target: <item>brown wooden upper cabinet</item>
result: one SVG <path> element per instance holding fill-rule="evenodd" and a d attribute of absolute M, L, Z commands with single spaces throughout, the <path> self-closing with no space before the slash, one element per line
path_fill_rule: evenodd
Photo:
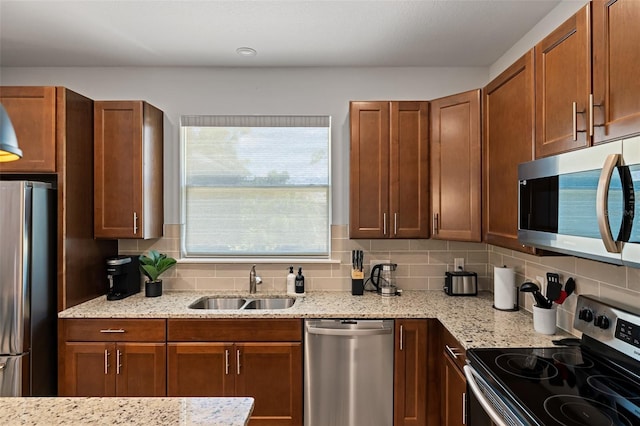
<path fill-rule="evenodd" d="M 593 126 L 594 142 L 597 143 L 640 132 L 640 25 L 640 2 L 636 0 L 592 0 L 593 28 L 592 32 L 593 40 Z"/>
<path fill-rule="evenodd" d="M 518 163 L 534 160 L 534 113 L 535 109 L 534 86 L 534 51 L 531 49 L 486 86 L 483 92 L 483 217 L 484 242 L 525 252 L 533 252 L 531 248 L 522 246 L 518 241 Z"/>
<path fill-rule="evenodd" d="M 428 214 L 428 101 L 355 101 L 350 103 L 350 126 L 351 138 L 350 171 L 350 238 L 429 238 Z"/>
<path fill-rule="evenodd" d="M 96 101 L 94 112 L 95 174 L 94 231 L 96 238 L 122 239 L 145 239 L 161 237 L 163 232 L 163 112 L 144 101 Z"/>
<path fill-rule="evenodd" d="M 635 0 L 593 0 L 536 45 L 536 158 L 543 157 L 589 146 L 595 143 L 604 142 L 640 132 L 640 82 L 638 78 L 640 67 L 640 56 L 637 51 L 640 41 L 640 3 Z"/>
<path fill-rule="evenodd" d="M 27 173 L 56 172 L 56 87 L 29 87 L 21 86 L 6 87 L 0 87 L 0 101 L 5 108 L 13 124 L 20 149 L 23 151 L 23 157 L 17 161 L 0 163 L 0 172 L 22 172 Z"/>
<path fill-rule="evenodd" d="M 436 239 L 481 242 L 481 155 L 480 90 L 473 90 L 431 101 L 430 115 L 431 177 L 432 238 Z"/>

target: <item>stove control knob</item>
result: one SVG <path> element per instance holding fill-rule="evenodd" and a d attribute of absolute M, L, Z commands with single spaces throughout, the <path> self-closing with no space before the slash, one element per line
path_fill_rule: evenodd
<path fill-rule="evenodd" d="M 592 321 L 593 319 L 593 313 L 590 309 L 586 308 L 584 308 L 579 312 L 578 317 L 579 319 L 584 321 L 588 323 Z"/>
<path fill-rule="evenodd" d="M 605 316 L 604 315 L 600 315 L 595 318 L 594 325 L 604 330 L 608 328 L 609 328 L 610 323 L 609 319 Z"/>

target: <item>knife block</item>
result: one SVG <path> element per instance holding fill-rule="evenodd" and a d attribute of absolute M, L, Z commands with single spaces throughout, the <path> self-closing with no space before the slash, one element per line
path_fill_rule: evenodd
<path fill-rule="evenodd" d="M 352 277 L 352 295 L 363 295 L 364 291 L 364 279 L 353 279 Z"/>

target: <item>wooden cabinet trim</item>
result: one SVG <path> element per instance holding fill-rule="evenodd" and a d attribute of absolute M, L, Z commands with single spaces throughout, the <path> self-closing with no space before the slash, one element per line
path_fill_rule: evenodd
<path fill-rule="evenodd" d="M 235 342 L 302 341 L 302 319 L 169 319 L 167 327 L 167 341 L 212 341 Z"/>
<path fill-rule="evenodd" d="M 138 342 L 166 342 L 166 320 L 162 319 L 146 319 L 142 320 L 136 319 L 65 319 L 62 338 L 64 341 L 125 342 L 133 341 Z"/>

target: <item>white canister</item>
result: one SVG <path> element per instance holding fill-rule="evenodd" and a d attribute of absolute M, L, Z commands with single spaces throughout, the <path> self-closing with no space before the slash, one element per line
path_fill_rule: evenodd
<path fill-rule="evenodd" d="M 553 303 L 551 308 L 547 309 L 539 307 L 536 305 L 533 306 L 533 320 L 534 330 L 539 333 L 549 335 L 555 334 L 556 330 L 557 305 Z"/>

